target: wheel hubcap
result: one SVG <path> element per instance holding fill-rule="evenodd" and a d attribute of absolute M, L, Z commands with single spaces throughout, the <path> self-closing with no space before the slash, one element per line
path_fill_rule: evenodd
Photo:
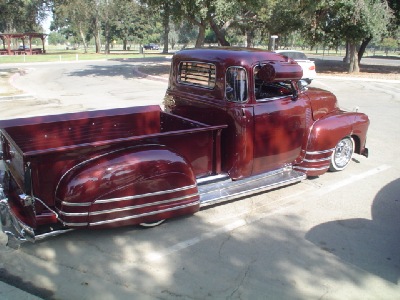
<path fill-rule="evenodd" d="M 352 143 L 350 139 L 343 139 L 337 146 L 335 150 L 335 162 L 338 167 L 343 167 L 347 165 L 351 158 L 353 153 L 353 147 Z"/>

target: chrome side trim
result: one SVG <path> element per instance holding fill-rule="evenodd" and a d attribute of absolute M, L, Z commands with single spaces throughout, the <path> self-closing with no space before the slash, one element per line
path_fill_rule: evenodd
<path fill-rule="evenodd" d="M 209 176 L 202 178 L 197 179 L 197 184 L 199 185 L 214 181 L 222 180 L 227 179 L 229 178 L 228 174 L 219 174 L 217 175 Z"/>
<path fill-rule="evenodd" d="M 199 200 L 195 202 L 191 203 L 166 209 L 155 211 L 150 212 L 137 215 L 130 216 L 108 220 L 89 223 L 89 226 L 96 226 L 117 222 L 126 221 L 132 219 L 148 216 L 149 216 L 161 213 L 172 211 L 181 209 L 197 205 L 199 205 Z"/>
<path fill-rule="evenodd" d="M 303 162 L 322 162 L 331 160 L 331 157 L 326 157 L 328 158 L 314 159 L 303 159 Z"/>
<path fill-rule="evenodd" d="M 193 194 L 181 197 L 174 198 L 167 200 L 160 201 L 147 203 L 139 205 L 129 206 L 121 208 L 117 208 L 108 210 L 97 211 L 91 212 L 89 214 L 90 216 L 95 215 L 99 215 L 125 211 L 130 210 L 138 209 L 142 208 L 156 205 L 165 204 L 177 201 L 185 200 L 199 195 L 200 194 L 197 193 Z"/>
<path fill-rule="evenodd" d="M 319 151 L 308 151 L 307 150 L 306 155 L 316 155 L 330 153 L 334 151 L 335 149 L 336 148 L 331 148 L 331 149 Z"/>
<path fill-rule="evenodd" d="M 329 164 L 328 166 L 317 168 L 311 168 L 296 166 L 294 166 L 294 169 L 298 170 L 311 171 L 318 171 L 325 170 L 329 168 Z"/>
<path fill-rule="evenodd" d="M 60 210 L 57 208 L 56 208 L 58 213 L 61 215 L 69 217 L 84 217 L 89 215 L 89 213 L 88 212 L 84 213 L 70 213 L 64 212 Z"/>
<path fill-rule="evenodd" d="M 92 202 L 76 203 L 71 202 L 61 201 L 61 204 L 65 206 L 76 207 L 84 207 L 89 206 L 93 203 Z"/>
<path fill-rule="evenodd" d="M 41 235 L 36 235 L 35 240 L 42 240 L 47 238 L 50 237 L 58 236 L 58 235 L 69 232 L 75 230 L 73 229 L 62 229 L 60 230 L 52 231 L 47 233 L 39 234 Z"/>
<path fill-rule="evenodd" d="M 286 167 L 270 172 L 239 180 L 233 181 L 229 179 L 224 181 L 203 185 L 199 186 L 200 201 L 201 207 L 211 205 L 225 201 L 232 200 L 237 198 L 249 196 L 258 192 L 262 192 L 283 186 L 299 182 L 306 179 L 306 174 L 302 172 L 291 169 L 291 166 L 284 166 Z"/>
<path fill-rule="evenodd" d="M 95 201 L 94 204 L 102 204 L 116 202 L 132 200 L 140 198 L 150 197 L 155 196 L 173 193 L 176 192 L 187 190 L 194 188 L 196 188 L 196 185 L 189 185 L 191 186 L 187 186 L 174 189 L 170 190 L 160 191 L 149 193 L 142 194 L 138 195 L 129 196 L 117 198 L 104 199 L 98 200 Z"/>
<path fill-rule="evenodd" d="M 64 225 L 68 226 L 83 227 L 87 227 L 88 225 L 88 223 L 87 222 L 83 223 L 72 223 L 64 222 Z"/>

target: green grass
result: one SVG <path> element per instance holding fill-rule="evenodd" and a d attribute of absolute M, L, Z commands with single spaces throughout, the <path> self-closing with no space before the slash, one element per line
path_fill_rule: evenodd
<path fill-rule="evenodd" d="M 160 57 L 164 54 L 156 53 L 148 53 L 140 54 L 136 51 L 137 52 L 113 52 L 110 54 L 82 53 L 81 51 L 53 51 L 49 50 L 46 54 L 34 55 L 14 55 L 10 56 L 6 55 L 0 55 L 0 64 L 13 63 L 24 63 L 47 62 L 52 62 L 86 60 L 93 60 L 116 59 L 142 58 L 145 57 Z"/>

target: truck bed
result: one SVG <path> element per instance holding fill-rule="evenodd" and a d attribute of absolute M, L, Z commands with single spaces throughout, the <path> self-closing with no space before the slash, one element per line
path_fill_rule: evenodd
<path fill-rule="evenodd" d="M 33 186 L 39 197 L 51 204 L 54 200 L 51 191 L 55 190 L 57 182 L 66 171 L 82 161 L 112 151 L 129 147 L 139 147 L 143 145 L 163 145 L 185 158 L 191 166 L 196 177 L 202 177 L 217 173 L 220 169 L 220 153 L 219 138 L 221 130 L 227 126 L 211 126 L 164 112 L 157 106 L 137 107 L 39 117 L 0 122 L 1 133 L 3 137 L 3 148 L 6 159 L 7 168 L 12 172 L 13 177 L 21 188 L 24 186 L 25 170 L 28 162 L 32 171 Z"/>
<path fill-rule="evenodd" d="M 98 146 L 117 143 L 123 141 L 136 140 L 155 135 L 164 134 L 174 135 L 194 130 L 194 129 L 207 130 L 211 128 L 207 125 L 163 112 L 159 106 L 147 106 L 145 107 L 137 107 L 131 108 L 68 114 L 24 119 L 18 121 L 14 121 L 13 126 L 5 127 L 2 131 L 20 152 L 27 156 L 43 154 L 60 151 L 70 150 L 82 147 L 93 146 Z"/>

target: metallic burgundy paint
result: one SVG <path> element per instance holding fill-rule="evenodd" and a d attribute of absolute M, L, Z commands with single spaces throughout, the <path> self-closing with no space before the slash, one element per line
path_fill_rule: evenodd
<path fill-rule="evenodd" d="M 48 232 L 51 227 L 72 228 L 88 227 L 97 228 L 149 223 L 198 211 L 200 198 L 197 179 L 213 186 L 214 177 L 234 183 L 284 170 L 287 176 L 292 168 L 300 171 L 292 178 L 321 175 L 328 170 L 332 153 L 337 143 L 345 137 L 353 137 L 356 153 L 368 155 L 365 146 L 369 120 L 365 114 L 340 110 L 336 98 L 332 93 L 319 89 L 298 90 L 297 80 L 301 77 L 298 65 L 280 55 L 256 49 L 237 48 L 184 49 L 173 56 L 169 84 L 164 103 L 167 112 L 162 112 L 157 105 L 0 121 L 3 158 L 7 171 L 1 183 L 7 198 L 0 202 L 3 221 L 11 220 L 3 217 L 7 212 L 37 233 Z M 181 83 L 178 79 L 180 62 L 197 62 L 215 65 L 215 84 L 213 88 Z M 225 71 L 231 67 L 246 72 L 247 98 L 235 102 L 225 97 Z M 256 98 L 256 86 L 262 78 L 273 81 L 286 79 L 290 82 L 276 86 L 284 93 Z M 24 238 L 23 232 L 16 232 L 17 237 Z M 267 70 L 261 66 L 274 66 Z"/>

